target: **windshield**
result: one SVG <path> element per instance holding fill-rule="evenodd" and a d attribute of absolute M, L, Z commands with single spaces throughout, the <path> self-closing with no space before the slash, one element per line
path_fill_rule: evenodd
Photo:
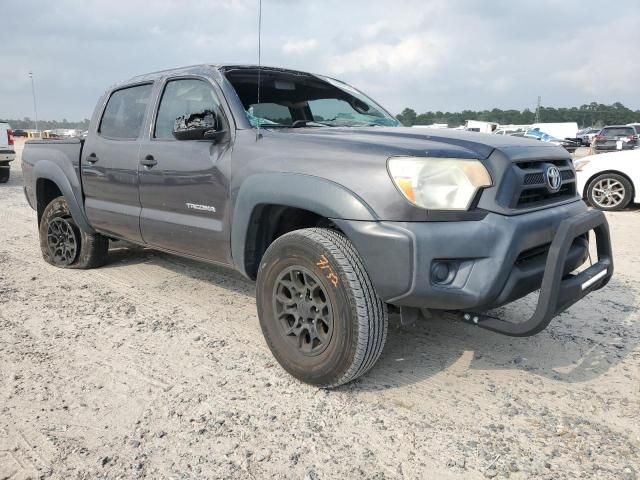
<path fill-rule="evenodd" d="M 257 98 L 258 82 L 258 70 L 254 67 L 232 68 L 225 72 L 227 78 L 235 89 L 245 109 L 248 120 L 253 127 L 260 126 L 264 128 L 342 126 L 350 127 L 369 126 L 400 126 L 399 122 L 374 101 L 349 85 L 333 79 L 304 73 L 263 68 L 260 73 L 260 102 Z"/>

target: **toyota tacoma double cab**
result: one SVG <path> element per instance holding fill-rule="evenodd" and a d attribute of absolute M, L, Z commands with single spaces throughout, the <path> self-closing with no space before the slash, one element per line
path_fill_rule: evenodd
<path fill-rule="evenodd" d="M 572 160 L 564 148 L 531 140 L 461 131 L 404 128 L 384 108 L 358 90 L 333 78 L 292 70 L 244 65 L 202 65 L 141 75 L 110 88 L 96 105 L 86 139 L 28 141 L 22 157 L 26 196 L 37 217 L 43 260 L 60 268 L 96 268 L 108 261 L 109 240 L 120 239 L 150 248 L 231 267 L 257 283 L 257 313 L 266 342 L 278 362 L 295 378 L 317 386 L 334 387 L 355 379 L 373 367 L 385 346 L 389 312 L 409 323 L 422 313 L 452 311 L 479 327 L 514 336 L 529 336 L 544 329 L 553 317 L 610 280 L 613 268 L 608 226 L 602 212 L 589 210 L 578 194 Z M 540 289 L 538 304 L 531 318 L 505 319 L 483 313 L 522 297 Z M 597 239 L 597 259 L 589 266 L 589 237 Z"/>

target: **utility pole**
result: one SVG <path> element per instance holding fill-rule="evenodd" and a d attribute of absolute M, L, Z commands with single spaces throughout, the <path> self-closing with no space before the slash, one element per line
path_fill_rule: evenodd
<path fill-rule="evenodd" d="M 541 96 L 538 96 L 537 105 L 535 115 L 535 123 L 540 123 L 540 116 L 541 100 Z"/>
<path fill-rule="evenodd" d="M 38 131 L 38 120 L 37 107 L 35 89 L 34 83 L 33 72 L 29 70 L 29 76 L 31 80 L 32 93 L 35 117 L 35 125 L 36 135 Z"/>

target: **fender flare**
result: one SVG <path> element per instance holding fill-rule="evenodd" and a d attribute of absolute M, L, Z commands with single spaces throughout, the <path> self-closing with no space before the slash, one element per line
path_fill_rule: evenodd
<path fill-rule="evenodd" d="M 44 179 L 54 182 L 59 189 L 67 202 L 72 218 L 80 229 L 88 233 L 96 233 L 90 225 L 79 200 L 74 190 L 81 196 L 81 188 L 78 180 L 73 187 L 68 177 L 59 165 L 49 160 L 40 160 L 35 165 L 33 169 L 34 187 L 34 192 L 36 192 L 36 209 L 38 204 L 37 191 L 37 183 L 39 179 Z M 75 180 L 75 171 L 73 174 Z"/>
<path fill-rule="evenodd" d="M 351 220 L 374 221 L 378 219 L 372 209 L 355 193 L 341 185 L 329 180 L 311 175 L 292 173 L 263 173 L 250 176 L 242 182 L 235 200 L 231 232 L 231 255 L 235 266 L 246 276 L 245 261 L 245 249 L 250 222 L 255 209 L 261 205 L 270 204 L 298 208 L 310 211 L 326 218 Z"/>

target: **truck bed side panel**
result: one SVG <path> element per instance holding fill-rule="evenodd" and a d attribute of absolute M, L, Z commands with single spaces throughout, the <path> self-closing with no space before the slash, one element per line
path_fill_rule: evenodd
<path fill-rule="evenodd" d="M 89 232 L 93 230 L 89 225 L 84 214 L 82 188 L 80 177 L 79 163 L 83 145 L 82 141 L 78 139 L 70 139 L 66 140 L 34 140 L 26 142 L 22 157 L 22 168 L 25 187 L 25 193 L 32 208 L 37 209 L 37 186 L 38 180 L 45 179 L 55 183 L 67 200 L 73 217 L 80 228 Z"/>

